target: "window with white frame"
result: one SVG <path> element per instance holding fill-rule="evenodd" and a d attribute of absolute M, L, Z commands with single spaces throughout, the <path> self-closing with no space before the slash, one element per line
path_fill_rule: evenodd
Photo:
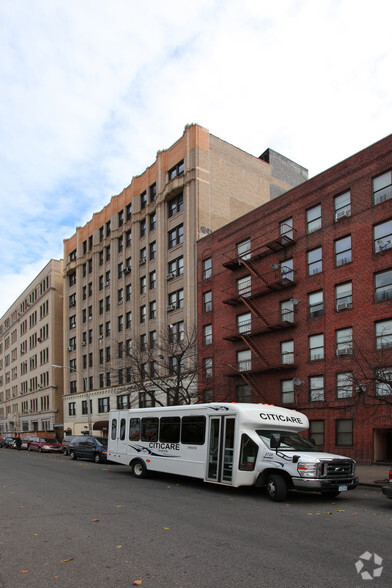
<path fill-rule="evenodd" d="M 284 364 L 293 364 L 294 362 L 294 340 L 287 340 L 289 341 L 285 341 L 281 342 L 280 346 L 281 350 L 281 363 Z"/>
<path fill-rule="evenodd" d="M 203 326 L 203 341 L 204 345 L 211 345 L 212 343 L 212 325 L 210 324 Z"/>
<path fill-rule="evenodd" d="M 335 197 L 334 202 L 335 216 L 335 220 L 339 220 L 340 218 L 349 217 L 351 214 L 351 197 L 350 190 L 344 193 Z"/>
<path fill-rule="evenodd" d="M 374 253 L 382 253 L 386 250 L 392 248 L 392 220 L 389 220 L 382 223 L 375 225 L 373 230 L 374 242 Z"/>
<path fill-rule="evenodd" d="M 348 327 L 336 330 L 336 354 L 339 355 L 352 354 L 353 341 L 352 338 L 352 327 Z"/>
<path fill-rule="evenodd" d="M 319 360 L 324 358 L 324 335 L 322 334 L 315 335 L 309 336 L 309 359 L 313 361 L 314 360 Z"/>
<path fill-rule="evenodd" d="M 247 371 L 251 370 L 252 365 L 251 360 L 251 352 L 250 348 L 245 350 L 239 351 L 237 353 L 237 367 L 239 371 Z"/>
<path fill-rule="evenodd" d="M 251 258 L 251 239 L 249 238 L 240 242 L 236 244 L 237 256 L 243 260 L 247 260 Z"/>
<path fill-rule="evenodd" d="M 212 259 L 210 258 L 206 258 L 208 259 L 204 259 L 202 263 L 203 269 L 203 279 L 207 279 L 211 277 L 212 275 Z"/>
<path fill-rule="evenodd" d="M 381 301 L 386 300 L 392 298 L 392 269 L 389 269 L 375 274 L 375 301 Z"/>
<path fill-rule="evenodd" d="M 294 312 L 295 306 L 294 299 L 288 299 L 290 300 L 285 300 L 280 302 L 280 313 L 281 319 L 284 323 L 284 321 L 289 322 L 294 322 Z"/>
<path fill-rule="evenodd" d="M 281 380 L 280 384 L 281 386 L 281 400 L 282 404 L 291 403 L 295 402 L 294 401 L 294 386 L 293 379 L 290 379 L 286 380 Z"/>
<path fill-rule="evenodd" d="M 280 236 L 285 236 L 292 240 L 293 236 L 293 218 L 291 217 L 279 223 L 279 232 Z"/>
<path fill-rule="evenodd" d="M 374 204 L 376 205 L 381 203 L 392 198 L 392 172 L 388 171 L 373 179 L 373 190 Z"/>
<path fill-rule="evenodd" d="M 308 276 L 312 275 L 322 272 L 322 246 L 307 252 L 307 256 Z"/>
<path fill-rule="evenodd" d="M 336 310 L 339 312 L 346 309 L 352 308 L 352 282 L 350 281 L 335 286 L 335 294 Z"/>
<path fill-rule="evenodd" d="M 336 395 L 338 399 L 350 398 L 353 394 L 353 378 L 351 372 L 336 373 Z"/>
<path fill-rule="evenodd" d="M 351 236 L 349 235 L 335 241 L 335 265 L 339 266 L 352 262 Z"/>
<path fill-rule="evenodd" d="M 317 376 L 309 376 L 309 399 L 311 402 L 322 401 L 324 400 L 324 376 L 321 375 Z"/>
<path fill-rule="evenodd" d="M 323 315 L 323 291 L 321 290 L 309 294 L 308 297 L 309 313 L 309 317 L 312 318 L 318 317 Z"/>
<path fill-rule="evenodd" d="M 251 314 L 252 313 L 248 312 L 240 315 L 237 315 L 237 333 L 241 334 L 245 333 L 249 333 L 251 330 Z"/>
<path fill-rule="evenodd" d="M 321 219 L 321 205 L 318 205 L 311 208 L 306 211 L 307 233 L 311 233 L 317 230 L 321 229 L 322 224 Z"/>
<path fill-rule="evenodd" d="M 237 292 L 238 296 L 247 297 L 251 296 L 251 276 L 249 275 L 242 278 L 237 279 Z"/>
<path fill-rule="evenodd" d="M 375 322 L 376 349 L 386 349 L 392 347 L 392 319 L 381 321 Z"/>
<path fill-rule="evenodd" d="M 208 312 L 212 311 L 212 291 L 208 291 L 203 293 L 203 312 Z"/>
<path fill-rule="evenodd" d="M 376 370 L 376 396 L 392 396 L 392 367 L 384 367 Z"/>
<path fill-rule="evenodd" d="M 280 263 L 280 270 L 281 278 L 282 280 L 286 280 L 293 281 L 294 277 L 293 266 L 293 259 L 289 259 Z"/>

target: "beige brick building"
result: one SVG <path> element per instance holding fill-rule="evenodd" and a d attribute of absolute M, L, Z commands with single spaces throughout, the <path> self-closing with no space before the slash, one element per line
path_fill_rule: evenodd
<path fill-rule="evenodd" d="M 13 436 L 17 433 L 27 434 L 33 431 L 48 432 L 52 435 L 61 433 L 63 421 L 63 385 L 62 374 L 54 373 L 50 365 L 63 361 L 63 260 L 51 260 L 15 302 L 0 320 L 0 432 L 2 436 L 7 433 Z"/>
<path fill-rule="evenodd" d="M 196 301 L 197 282 L 196 241 L 209 233 L 305 180 L 308 174 L 305 169 L 269 150 L 257 158 L 212 135 L 199 125 L 188 125 L 179 140 L 167 150 L 158 152 L 155 162 L 141 175 L 133 178 L 131 184 L 115 197 L 83 227 L 78 227 L 75 234 L 64 242 L 65 270 L 64 297 L 64 426 L 75 434 L 85 431 L 93 425 L 94 430 L 106 433 L 108 409 L 130 405 L 144 405 L 147 399 L 133 389 L 127 369 L 126 350 L 132 342 L 144 342 L 147 346 L 169 326 L 179 331 L 196 325 L 197 306 Z"/>

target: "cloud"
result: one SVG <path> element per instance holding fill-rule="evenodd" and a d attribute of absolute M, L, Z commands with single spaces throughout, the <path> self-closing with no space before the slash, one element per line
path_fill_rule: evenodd
<path fill-rule="evenodd" d="M 370 5 L 360 0 L 282 0 L 268 3 L 251 0 L 189 0 L 186 5 L 178 0 L 133 2 L 126 0 L 36 0 L 0 1 L 1 43 L 0 155 L 0 261 L 1 281 L 0 316 L 15 299 L 15 285 L 27 287 L 31 267 L 62 255 L 62 241 L 87 220 L 155 160 L 157 150 L 170 146 L 182 133 L 186 123 L 196 122 L 208 128 L 212 133 L 257 156 L 270 146 L 308 168 L 312 176 L 389 133 L 392 103 L 389 78 L 392 67 L 389 32 L 392 10 L 389 0 L 376 0 Z"/>

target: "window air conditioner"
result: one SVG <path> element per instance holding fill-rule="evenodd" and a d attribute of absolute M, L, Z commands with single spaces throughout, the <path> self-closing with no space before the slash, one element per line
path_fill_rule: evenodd
<path fill-rule="evenodd" d="M 336 221 L 342 218 L 346 218 L 351 216 L 351 212 L 347 209 L 344 209 L 337 211 L 335 215 L 335 219 Z"/>
<path fill-rule="evenodd" d="M 139 265 L 144 265 L 146 262 L 146 258 L 144 257 L 139 260 Z"/>
<path fill-rule="evenodd" d="M 167 306 L 167 311 L 169 312 L 175 310 L 176 310 L 176 304 L 171 304 Z"/>
<path fill-rule="evenodd" d="M 342 310 L 348 309 L 352 307 L 352 304 L 349 302 L 340 302 L 338 303 L 337 304 L 336 309 L 338 312 Z"/>
<path fill-rule="evenodd" d="M 105 284 L 106 287 L 110 285 L 110 281 L 107 281 Z"/>
<path fill-rule="evenodd" d="M 175 274 L 173 273 L 168 273 L 166 276 L 166 280 L 168 281 L 174 278 L 175 278 Z"/>
<path fill-rule="evenodd" d="M 82 344 L 82 346 L 86 346 L 86 341 L 83 341 Z"/>
<path fill-rule="evenodd" d="M 352 355 L 352 347 L 346 346 L 344 347 L 339 348 L 336 350 L 336 354 L 337 356 L 341 356 Z"/>

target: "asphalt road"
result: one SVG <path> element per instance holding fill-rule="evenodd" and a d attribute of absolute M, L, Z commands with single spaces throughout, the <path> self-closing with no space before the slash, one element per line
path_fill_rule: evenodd
<path fill-rule="evenodd" d="M 131 587 L 136 581 L 145 588 L 202 587 L 226 588 L 243 587 L 278 588 L 358 587 L 370 585 L 376 588 L 392 585 L 392 501 L 383 497 L 379 489 L 358 489 L 332 501 L 315 494 L 291 494 L 287 502 L 274 504 L 259 489 L 234 489 L 206 484 L 186 478 L 158 475 L 140 480 L 130 476 L 127 468 L 115 465 L 99 465 L 82 460 L 72 461 L 68 457 L 0 449 L 0 588 L 39 587 Z M 362 560 L 362 573 L 367 571 L 373 576 L 374 569 L 382 566 L 374 562 L 374 552 L 383 559 L 381 575 L 370 582 L 362 579 L 354 565 L 365 551 L 373 555 L 370 561 Z"/>

